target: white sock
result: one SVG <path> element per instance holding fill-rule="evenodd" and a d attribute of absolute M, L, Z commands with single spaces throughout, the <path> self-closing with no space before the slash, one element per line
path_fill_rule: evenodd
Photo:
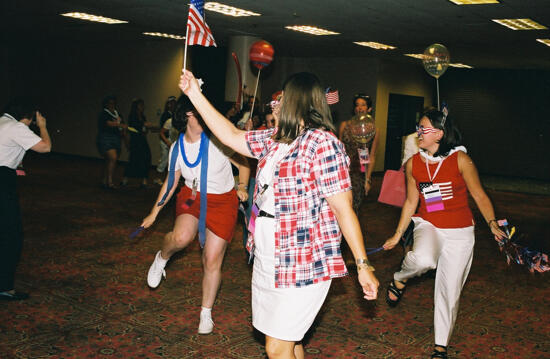
<path fill-rule="evenodd" d="M 157 256 L 157 259 L 156 259 L 158 263 L 162 265 L 162 267 L 165 267 L 168 261 L 168 260 L 163 258 L 161 254 L 161 252 L 159 252 Z"/>
<path fill-rule="evenodd" d="M 202 316 L 203 315 L 210 317 L 211 317 L 211 314 L 212 308 L 206 308 L 201 306 L 201 311 L 200 315 Z"/>

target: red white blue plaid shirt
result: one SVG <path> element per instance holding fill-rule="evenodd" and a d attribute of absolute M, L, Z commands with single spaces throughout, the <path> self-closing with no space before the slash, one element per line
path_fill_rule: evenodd
<path fill-rule="evenodd" d="M 325 198 L 352 189 L 348 170 L 349 160 L 343 145 L 332 133 L 317 129 L 306 131 L 293 142 L 288 152 L 276 167 L 273 185 L 275 208 L 275 286 L 279 288 L 300 287 L 346 275 L 347 271 L 340 250 L 341 232 L 335 216 Z M 272 139 L 274 129 L 247 132 L 246 139 L 250 153 L 259 160 L 258 169 L 264 168 L 266 162 L 276 151 L 279 144 Z M 254 235 L 250 232 L 246 248 L 253 256 L 254 244 Z M 259 189 L 256 184 L 254 199 L 258 197 Z"/>

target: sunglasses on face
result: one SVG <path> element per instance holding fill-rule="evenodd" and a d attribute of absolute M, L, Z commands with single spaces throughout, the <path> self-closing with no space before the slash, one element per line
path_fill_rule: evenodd
<path fill-rule="evenodd" d="M 416 127 L 418 135 L 423 135 L 431 133 L 436 133 L 441 130 L 433 127 L 425 127 L 420 125 Z"/>

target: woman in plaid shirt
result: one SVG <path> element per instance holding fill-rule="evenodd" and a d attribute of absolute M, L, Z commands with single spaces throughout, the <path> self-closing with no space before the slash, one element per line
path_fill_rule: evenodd
<path fill-rule="evenodd" d="M 266 352 L 270 358 L 304 358 L 304 350 L 300 342 L 316 316 L 328 292 L 332 278 L 344 276 L 347 272 L 340 250 L 341 235 L 345 237 L 357 262 L 358 278 L 366 300 L 376 299 L 378 282 L 368 261 L 358 220 L 352 208 L 351 183 L 348 170 L 349 160 L 341 142 L 333 134 L 334 129 L 323 89 L 315 76 L 308 73 L 295 74 L 286 81 L 280 106 L 274 112 L 278 121 L 277 128 L 259 131 L 243 131 L 236 128 L 210 104 L 200 91 L 197 81 L 191 72 L 185 70 L 180 82 L 180 88 L 190 99 L 210 129 L 225 145 L 246 156 L 258 159 L 253 212 L 247 246 L 251 256 L 255 257 L 252 284 L 253 326 L 266 335 Z"/>

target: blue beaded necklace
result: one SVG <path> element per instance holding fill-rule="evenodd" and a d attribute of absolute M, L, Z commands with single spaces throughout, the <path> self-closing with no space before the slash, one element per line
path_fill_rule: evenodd
<path fill-rule="evenodd" d="M 200 162 L 203 156 L 207 142 L 207 137 L 206 135 L 203 131 L 201 134 L 200 146 L 199 149 L 199 153 L 194 163 L 190 163 L 186 155 L 184 141 L 184 136 L 181 136 L 179 142 L 180 147 L 180 151 L 182 155 L 183 160 L 187 167 L 192 168 L 196 167 Z"/>

